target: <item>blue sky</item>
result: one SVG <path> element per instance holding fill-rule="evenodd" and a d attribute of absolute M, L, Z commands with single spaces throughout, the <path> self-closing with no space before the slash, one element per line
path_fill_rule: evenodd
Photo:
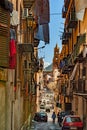
<path fill-rule="evenodd" d="M 60 37 L 62 34 L 61 32 L 63 32 L 63 27 L 64 19 L 62 19 L 62 14 L 63 0 L 49 0 L 50 4 L 50 21 L 49 25 L 50 39 L 50 43 L 46 45 L 44 49 L 40 49 L 39 52 L 39 58 L 42 57 L 44 57 L 44 60 L 45 64 L 51 64 L 53 59 L 54 52 L 54 48 L 56 45 L 57 43 L 58 45 L 58 46 L 60 49 L 61 51 L 61 46 L 62 48 Z M 39 47 L 43 46 L 44 44 L 45 43 L 41 41 L 39 45 Z"/>

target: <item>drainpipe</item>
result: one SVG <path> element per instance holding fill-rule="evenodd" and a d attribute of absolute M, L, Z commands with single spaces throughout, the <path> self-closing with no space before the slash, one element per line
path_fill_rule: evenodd
<path fill-rule="evenodd" d="M 11 104 L 11 130 L 13 130 L 13 111 L 14 105 L 14 101 L 12 99 Z"/>

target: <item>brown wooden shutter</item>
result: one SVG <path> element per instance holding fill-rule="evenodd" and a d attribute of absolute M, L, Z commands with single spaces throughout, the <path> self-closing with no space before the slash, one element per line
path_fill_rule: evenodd
<path fill-rule="evenodd" d="M 9 49 L 10 35 L 10 12 L 4 9 L 0 6 L 0 66 L 3 67 L 8 68 L 9 66 Z"/>

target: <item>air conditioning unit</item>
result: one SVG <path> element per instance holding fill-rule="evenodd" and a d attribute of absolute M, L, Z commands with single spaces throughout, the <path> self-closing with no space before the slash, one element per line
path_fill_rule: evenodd
<path fill-rule="evenodd" d="M 28 17 L 28 8 L 24 8 L 23 10 L 23 14 L 22 17 L 24 18 Z"/>

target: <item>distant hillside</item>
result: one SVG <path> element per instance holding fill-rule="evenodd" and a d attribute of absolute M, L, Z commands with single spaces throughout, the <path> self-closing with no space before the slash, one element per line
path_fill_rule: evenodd
<path fill-rule="evenodd" d="M 52 65 L 54 64 L 51 64 L 45 68 L 44 67 L 44 71 L 52 71 Z"/>

